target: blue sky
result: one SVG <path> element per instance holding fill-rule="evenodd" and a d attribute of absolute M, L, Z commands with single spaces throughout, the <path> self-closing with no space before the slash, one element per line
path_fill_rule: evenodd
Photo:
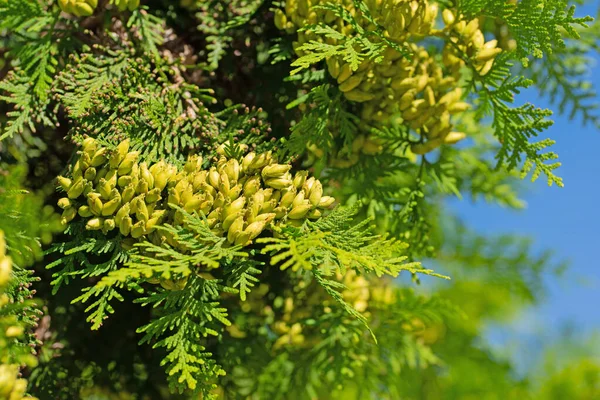
<path fill-rule="evenodd" d="M 543 304 L 528 309 L 510 326 L 496 327 L 490 330 L 489 335 L 491 341 L 498 344 L 511 345 L 521 364 L 525 363 L 539 352 L 539 344 L 551 342 L 567 324 L 575 325 L 579 334 L 584 335 L 600 330 L 600 223 L 600 131 L 592 126 L 583 127 L 579 120 L 569 121 L 566 116 L 554 115 L 555 124 L 543 135 L 557 140 L 554 151 L 558 153 L 562 166 L 557 172 L 565 181 L 565 188 L 548 187 L 542 176 L 535 184 L 529 184 L 530 190 L 523 196 L 529 205 L 524 211 L 516 212 L 496 206 L 482 203 L 474 204 L 468 200 L 454 201 L 450 205 L 471 227 L 485 233 L 516 233 L 534 238 L 538 249 L 554 249 L 557 259 L 565 259 L 571 262 L 568 272 L 560 279 L 547 277 L 548 296 Z M 540 107 L 556 110 L 547 100 L 538 96 L 535 90 L 527 90 L 516 98 L 516 104 L 530 102 Z M 600 58 L 596 54 L 589 78 L 596 88 L 600 90 Z M 595 16 L 599 4 L 594 2 L 578 11 L 577 15 L 588 14 Z"/>

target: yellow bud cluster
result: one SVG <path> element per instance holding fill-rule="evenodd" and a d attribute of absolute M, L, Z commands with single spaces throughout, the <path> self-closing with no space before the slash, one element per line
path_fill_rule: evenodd
<path fill-rule="evenodd" d="M 367 0 L 366 3 L 370 13 L 375 22 L 384 28 L 384 36 L 398 42 L 406 41 L 409 36 L 414 35 L 423 36 L 429 34 L 432 29 L 438 10 L 437 4 L 430 4 L 426 1 L 410 0 Z M 344 7 L 349 14 L 366 30 L 375 30 L 376 26 L 363 17 L 362 12 L 356 9 L 352 0 L 286 0 L 284 10 L 276 9 L 274 22 L 277 27 L 290 33 L 294 33 L 300 28 L 310 24 L 323 23 L 332 27 L 344 34 L 350 34 L 354 31 L 352 25 L 337 16 L 331 11 L 319 9 L 313 7 L 330 3 L 336 3 Z M 303 52 L 296 49 L 309 40 L 321 40 L 311 31 L 298 32 L 298 40 L 292 44 L 300 56 Z M 329 44 L 337 44 L 336 39 L 328 38 Z"/>
<path fill-rule="evenodd" d="M 58 0 L 59 7 L 65 12 L 74 15 L 78 17 L 91 16 L 94 12 L 98 4 L 98 0 Z M 134 11 L 140 4 L 140 0 L 111 0 L 110 3 L 115 5 L 119 11 L 123 11 L 127 10 Z"/>
<path fill-rule="evenodd" d="M 37 400 L 31 397 L 23 397 L 27 387 L 27 381 L 24 379 L 18 379 L 19 370 L 18 365 L 0 364 L 0 399 L 15 400 Z M 4 238 L 4 233 L 0 230 L 0 288 L 4 287 L 10 280 L 12 272 L 12 260 L 6 253 L 6 244 Z M 23 335 L 24 330 L 21 325 L 15 324 L 17 321 L 14 315 L 9 317 L 3 317 L 1 321 L 3 331 L 0 335 L 0 347 L 6 346 L 5 338 L 11 339 Z M 0 295 L 0 308 L 11 302 L 6 294 Z"/>
<path fill-rule="evenodd" d="M 6 244 L 4 238 L 4 233 L 0 230 L 0 288 L 6 285 L 10 279 L 12 271 L 12 261 L 10 257 L 6 253 Z"/>
<path fill-rule="evenodd" d="M 384 28 L 386 36 L 393 40 L 398 42 L 406 40 L 408 35 L 426 35 L 430 33 L 438 13 L 438 5 L 423 1 L 414 0 L 410 1 L 404 0 L 365 0 L 366 3 L 372 16 L 376 22 Z M 368 29 L 375 29 L 375 26 L 369 26 Z"/>
<path fill-rule="evenodd" d="M 335 303 L 317 282 L 295 281 L 292 287 L 287 288 L 271 302 L 266 294 L 272 292 L 267 284 L 262 284 L 249 294 L 246 302 L 242 304 L 241 311 L 245 313 L 261 314 L 265 317 L 272 332 L 278 336 L 274 341 L 272 349 L 276 351 L 284 348 L 309 349 L 322 339 L 314 335 L 315 331 L 305 329 L 303 322 L 308 318 L 314 317 L 315 312 L 331 313 Z M 345 288 L 342 292 L 343 299 L 358 311 L 368 317 L 373 288 L 379 285 L 382 281 L 378 280 L 373 283 L 349 268 L 344 275 L 336 273 L 336 280 L 344 284 Z M 237 338 L 242 338 L 247 336 L 243 326 L 233 325 L 227 328 L 230 335 Z"/>
<path fill-rule="evenodd" d="M 27 386 L 27 380 L 18 378 L 19 373 L 19 369 L 17 365 L 1 364 L 0 367 L 0 398 L 8 400 L 36 400 L 34 397 L 24 396 Z"/>
<path fill-rule="evenodd" d="M 279 321 L 274 324 L 274 332 L 280 335 L 274 343 L 273 346 L 273 350 L 276 350 L 286 346 L 299 346 L 305 343 L 305 337 L 302 333 L 302 324 L 298 323 L 295 323 L 290 326 L 290 325 L 282 321 Z"/>
<path fill-rule="evenodd" d="M 359 134 L 354 138 L 350 148 L 350 152 L 342 155 L 340 154 L 332 154 L 329 161 L 329 165 L 335 168 L 348 168 L 354 165 L 359 161 L 361 154 L 368 155 L 375 155 L 381 153 L 383 149 L 383 146 L 378 139 L 372 136 L 364 134 Z M 314 145 L 309 145 L 308 148 L 310 154 L 317 158 L 323 157 L 323 150 Z"/>
<path fill-rule="evenodd" d="M 370 297 L 372 301 L 383 304 L 387 305 L 392 304 L 396 301 L 396 293 L 393 289 L 392 285 L 385 282 L 380 282 L 381 284 L 377 286 L 372 287 L 370 293 Z"/>
<path fill-rule="evenodd" d="M 426 1 L 406 0 L 370 0 L 366 3 L 374 20 L 385 29 L 384 35 L 397 42 L 404 42 L 415 36 L 422 37 L 431 33 L 438 10 L 437 4 L 430 4 Z M 337 79 L 340 89 L 349 100 L 359 102 L 373 100 L 378 89 L 372 85 L 388 86 L 390 76 L 396 73 L 395 69 L 390 69 L 390 62 L 401 55 L 391 53 L 386 56 L 388 63 L 384 68 L 374 69 L 375 65 L 369 60 L 365 60 L 356 71 L 352 71 L 351 66 L 340 57 L 333 57 L 327 60 L 328 69 L 333 78 Z M 324 23 L 333 27 L 340 32 L 346 35 L 353 34 L 354 28 L 349 23 L 335 16 L 332 12 L 313 8 L 314 6 L 331 2 L 323 0 L 286 0 L 285 11 L 277 9 L 275 20 L 277 26 L 291 33 L 295 30 L 314 23 Z M 333 3 L 339 3 L 367 30 L 376 30 L 375 26 L 362 17 L 362 13 L 355 9 L 353 1 L 343 0 L 338 0 Z M 299 56 L 303 54 L 298 48 L 309 40 L 325 40 L 309 31 L 298 32 L 298 40 L 293 44 Z M 329 44 L 336 44 L 338 40 L 327 38 Z"/>
<path fill-rule="evenodd" d="M 468 21 L 457 19 L 450 9 L 445 9 L 442 14 L 446 26 L 445 30 L 450 38 L 452 45 L 445 46 L 443 55 L 444 65 L 449 68 L 454 76 L 458 76 L 460 68 L 464 65 L 464 61 L 461 59 L 460 54 L 466 54 L 477 72 L 482 76 L 487 74 L 492 68 L 495 58 L 502 50 L 498 45 L 498 40 L 491 40 L 486 42 L 483 34 L 479 27 L 479 20 L 475 19 Z"/>
<path fill-rule="evenodd" d="M 409 44 L 413 56 L 411 60 L 404 58 L 394 50 L 388 50 L 386 59 L 380 64 L 376 65 L 374 69 L 379 77 L 388 76 L 389 80 L 374 79 L 370 88 L 374 98 L 363 105 L 361 116 L 363 120 L 373 123 L 388 121 L 392 115 L 399 115 L 403 123 L 427 140 L 422 143 L 413 145 L 411 149 L 415 154 L 423 154 L 434 149 L 444 143 L 455 143 L 464 137 L 463 133 L 452 131 L 451 115 L 466 111 L 470 105 L 460 100 L 463 94 L 462 90 L 458 85 L 459 76 L 449 75 L 445 73 L 444 65 L 440 65 L 425 49 L 415 44 Z"/>
<path fill-rule="evenodd" d="M 101 146 L 93 139 L 89 138 L 84 141 L 82 150 L 69 178 L 58 176 L 58 182 L 68 195 L 57 202 L 63 210 L 62 223 L 66 225 L 78 215 L 87 219 L 86 230 L 101 230 L 105 233 L 118 229 L 122 235 L 137 239 L 150 234 L 163 222 L 178 225 L 184 224 L 184 215 L 176 206 L 190 213 L 203 214 L 210 229 L 216 234 L 225 236 L 230 244 L 246 246 L 272 224 L 286 224 L 297 225 L 308 219 L 319 219 L 332 205 L 335 199 L 324 195 L 321 183 L 302 170 L 294 175 L 290 173 L 291 165 L 277 164 L 270 153 L 257 154 L 250 152 L 240 159 L 221 157 L 216 166 L 209 169 L 202 169 L 202 157 L 191 156 L 182 169 L 162 161 L 149 166 L 143 162 L 138 162 L 138 152 L 129 150 L 129 141 L 123 141 L 113 152 Z M 167 235 L 159 237 L 175 247 L 175 242 Z"/>
<path fill-rule="evenodd" d="M 385 36 L 409 48 L 414 57 L 410 60 L 394 49 L 387 49 L 380 64 L 365 59 L 355 71 L 340 56 L 327 59 L 328 70 L 348 100 L 363 104 L 361 117 L 367 132 L 371 126 L 390 121 L 391 117 L 400 116 L 400 120 L 424 138 L 422 142 L 411 147 L 414 154 L 423 154 L 432 150 L 444 143 L 453 144 L 465 137 L 464 132 L 452 132 L 451 115 L 465 111 L 470 106 L 461 100 L 462 92 L 458 85 L 464 61 L 458 55 L 464 52 L 480 75 L 485 75 L 489 72 L 500 49 L 496 47 L 496 41 L 485 42 L 477 20 L 466 21 L 455 18 L 453 13 L 447 9 L 442 12 L 445 28 L 441 31 L 434 30 L 434 23 L 439 10 L 437 4 L 414 0 L 367 0 L 366 4 L 374 20 L 383 27 Z M 290 33 L 309 24 L 324 23 L 347 35 L 353 34 L 354 27 L 331 12 L 313 8 L 330 0 L 287 0 L 284 10 L 276 10 L 275 24 Z M 449 42 L 444 46 L 442 63 L 435 59 L 421 46 L 414 42 L 429 36 L 446 37 Z M 359 145 L 365 142 L 365 138 L 357 138 L 351 155 L 337 159 L 337 165 L 346 166 L 355 164 L 360 153 L 375 154 L 383 149 L 374 141 L 365 152 Z M 294 47 L 299 57 L 304 54 L 298 47 L 311 40 L 326 41 L 336 45 L 336 39 L 325 39 L 308 30 L 299 32 Z M 348 0 L 335 0 L 341 5 L 367 30 L 374 30 L 375 26 L 362 17 L 361 12 L 355 8 L 353 2 Z"/>
<path fill-rule="evenodd" d="M 96 8 L 99 0 L 58 0 L 58 3 L 62 11 L 80 17 L 87 16 L 91 16 Z"/>
<path fill-rule="evenodd" d="M 358 275 L 354 270 L 349 270 L 343 277 L 338 275 L 338 279 L 344 284 L 345 288 L 342 293 L 344 300 L 353 306 L 357 311 L 362 313 L 367 311 L 371 288 L 369 281 L 362 276 Z"/>

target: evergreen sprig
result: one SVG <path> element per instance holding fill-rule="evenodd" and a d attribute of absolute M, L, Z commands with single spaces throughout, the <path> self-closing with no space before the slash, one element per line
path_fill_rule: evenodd
<path fill-rule="evenodd" d="M 101 277 L 109 272 L 118 270 L 123 263 L 127 261 L 129 257 L 120 240 L 108 240 L 100 234 L 84 230 L 84 223 L 70 225 L 66 232 L 71 237 L 68 241 L 56 243 L 46 252 L 50 254 L 60 254 L 59 258 L 47 265 L 47 269 L 56 269 L 52 276 L 53 293 L 57 293 L 61 286 L 68 284 L 75 280 Z M 91 323 L 91 328 L 96 331 L 110 315 L 114 313 L 114 309 L 111 304 L 112 300 L 123 301 L 123 297 L 115 288 L 108 286 L 92 286 L 83 288 L 83 293 L 73 300 L 73 304 L 79 302 L 86 303 L 91 302 L 85 310 L 88 314 L 87 321 Z"/>
<path fill-rule="evenodd" d="M 222 262 L 229 261 L 235 258 L 247 257 L 249 255 L 236 247 L 228 247 L 226 238 L 215 235 L 208 227 L 203 218 L 188 213 L 182 209 L 178 209 L 184 217 L 185 226 L 176 226 L 166 225 L 159 228 L 159 232 L 170 235 L 177 244 L 186 250 L 185 252 L 162 243 L 158 245 L 151 242 L 146 241 L 136 245 L 137 251 L 131 254 L 131 260 L 122 268 L 111 272 L 102 279 L 96 286 L 100 287 L 120 286 L 129 281 L 143 281 L 150 278 L 161 279 L 186 278 L 201 270 L 211 270 L 219 267 Z"/>
<path fill-rule="evenodd" d="M 493 158 L 498 152 L 499 143 L 493 136 L 493 130 L 479 128 L 471 116 L 467 115 L 461 122 L 461 128 L 473 133 L 473 145 L 459 150 L 452 147 L 445 148 L 442 154 L 442 160 L 453 163 L 459 193 L 465 197 L 469 196 L 474 201 L 481 199 L 491 203 L 496 203 L 502 206 L 518 209 L 524 208 L 526 204 L 520 197 L 519 175 L 518 171 L 508 171 L 502 168 L 496 168 Z"/>
<path fill-rule="evenodd" d="M 165 22 L 163 19 L 147 11 L 147 8 L 143 7 L 133 11 L 127 22 L 127 26 L 130 30 L 129 37 L 135 42 L 139 43 L 139 48 L 144 52 L 141 54 L 148 54 L 152 56 L 157 63 L 161 64 L 161 57 L 159 49 L 165 42 L 166 31 Z"/>
<path fill-rule="evenodd" d="M 407 262 L 406 244 L 394 239 L 387 239 L 371 232 L 369 219 L 356 223 L 354 218 L 361 207 L 359 203 L 352 207 L 336 209 L 333 213 L 315 223 L 308 222 L 300 229 L 289 228 L 281 231 L 277 238 L 261 238 L 256 241 L 265 244 L 263 253 L 270 254 L 272 265 L 279 265 L 282 270 L 289 268 L 293 271 L 303 269 L 312 271 L 317 282 L 351 315 L 355 317 L 369 329 L 366 318 L 345 302 L 339 292 L 346 287 L 341 283 L 326 277 L 338 273 L 344 275 L 349 270 L 355 270 L 361 273 L 372 273 L 379 277 L 385 275 L 396 276 L 402 271 L 407 271 L 413 274 L 424 274 L 448 279 L 446 277 L 424 268 L 417 262 Z"/>
<path fill-rule="evenodd" d="M 348 36 L 323 23 L 311 24 L 301 27 L 298 31 L 309 31 L 325 39 L 334 39 L 337 43 L 331 44 L 326 40 L 319 41 L 315 40 L 310 40 L 298 48 L 304 54 L 291 63 L 291 67 L 297 67 L 289 73 L 293 75 L 331 57 L 340 57 L 349 64 L 352 70 L 356 71 L 361 63 L 365 60 L 371 60 L 377 63 L 382 61 L 385 49 L 391 48 L 399 52 L 405 57 L 410 57 L 410 51 L 385 36 L 383 27 L 373 18 L 363 1 L 357 0 L 353 3 L 361 12 L 362 17 L 371 25 L 377 27 L 373 29 L 361 26 L 351 13 L 341 5 L 332 3 L 314 6 L 313 9 L 332 13 L 351 25 L 356 33 L 352 36 Z"/>
<path fill-rule="evenodd" d="M 507 24 L 510 32 L 517 42 L 516 55 L 527 65 L 529 56 L 541 59 L 544 55 L 565 47 L 564 37 L 565 33 L 573 38 L 580 38 L 575 26 L 587 27 L 587 23 L 593 20 L 591 16 L 575 17 L 575 5 L 569 5 L 568 0 L 524 0 L 513 3 L 508 3 L 502 0 L 458 0 L 457 5 L 458 11 L 468 20 L 480 16 L 484 16 L 501 20 Z"/>
<path fill-rule="evenodd" d="M 342 95 L 339 91 L 331 89 L 329 84 L 313 87 L 309 93 L 288 104 L 288 110 L 303 104 L 309 109 L 297 124 L 291 127 L 291 135 L 285 142 L 287 150 L 292 154 L 301 154 L 306 151 L 307 144 L 323 152 L 323 159 L 319 162 L 323 167 L 328 155 L 334 149 L 340 147 L 334 144 L 339 139 L 342 143 L 341 148 L 347 148 L 351 144 L 357 132 L 358 118 L 346 109 Z"/>
<path fill-rule="evenodd" d="M 197 29 L 204 34 L 207 43 L 205 47 L 207 51 L 206 55 L 208 67 L 211 70 L 218 69 L 219 63 L 226 54 L 233 41 L 240 35 L 235 29 L 246 25 L 262 5 L 265 0 L 236 0 L 232 1 L 214 0 L 207 1 L 197 2 L 192 7 L 197 10 L 194 15 L 198 21 Z"/>
<path fill-rule="evenodd" d="M 212 91 L 168 79 L 167 75 L 173 75 L 173 70 L 167 65 L 154 68 L 152 58 L 132 58 L 131 52 L 107 50 L 107 54 L 82 54 L 74 60 L 73 65 L 60 75 L 55 91 L 71 117 L 78 122 L 70 134 L 77 137 L 87 134 L 109 143 L 115 143 L 126 137 L 130 138 L 133 149 L 139 150 L 143 159 L 148 161 L 167 160 L 180 161 L 193 149 L 201 149 L 205 145 L 212 146 L 212 140 L 218 133 L 221 122 L 204 107 L 203 101 L 213 102 Z"/>
<path fill-rule="evenodd" d="M 0 140 L 11 137 L 27 128 L 35 131 L 36 124 L 41 123 L 53 127 L 56 123 L 56 119 L 47 108 L 49 104 L 50 89 L 54 80 L 59 62 L 58 56 L 62 49 L 70 45 L 70 40 L 60 42 L 64 32 L 58 32 L 56 28 L 60 20 L 59 15 L 46 8 L 45 4 L 41 1 L 16 0 L 0 3 L 0 31 L 10 32 L 8 43 L 11 58 L 15 60 L 17 66 L 7 79 L 0 80 L 0 100 L 14 105 L 13 110 L 6 114 L 11 118 L 0 136 Z"/>
<path fill-rule="evenodd" d="M 600 49 L 599 39 L 600 35 L 600 23 L 596 21 L 587 29 L 579 29 L 580 40 L 570 39 L 566 41 L 567 45 L 554 50 L 552 53 L 547 53 L 541 60 L 534 60 L 528 68 L 523 68 L 522 73 L 536 83 L 536 87 L 541 95 L 549 97 L 551 103 L 558 105 L 558 113 L 568 115 L 571 120 L 579 116 L 584 125 L 590 123 L 597 127 L 600 126 L 600 114 L 598 113 L 597 92 L 589 78 L 591 76 L 594 62 L 590 55 Z"/>
<path fill-rule="evenodd" d="M 405 263 L 406 259 L 405 252 L 407 245 L 394 239 L 388 239 L 372 233 L 369 226 L 369 220 L 356 223 L 353 217 L 357 214 L 360 204 L 353 207 L 336 209 L 333 213 L 314 223 L 308 222 L 300 229 L 291 228 L 282 230 L 278 238 L 262 238 L 257 241 L 266 244 L 263 252 L 271 255 L 271 264 L 276 265 L 280 264 L 282 270 L 289 268 L 295 271 L 301 268 L 308 270 L 317 270 L 323 273 L 329 274 L 337 272 L 344 274 L 347 270 L 352 269 L 381 276 L 386 275 L 396 276 L 402 271 L 425 274 L 445 278 L 445 277 L 424 268 L 418 263 Z"/>
<path fill-rule="evenodd" d="M 325 24 L 306 25 L 301 31 L 318 37 L 297 47 L 290 37 L 274 34 L 271 11 L 263 0 L 152 2 L 135 8 L 136 2 L 99 1 L 90 17 L 78 16 L 50 0 L 0 0 L 0 107 L 3 111 L 0 153 L 3 161 L 24 160 L 34 167 L 66 139 L 79 143 L 91 136 L 110 151 L 127 138 L 143 163 L 166 160 L 180 167 L 190 154 L 200 154 L 206 162 L 224 169 L 222 154 L 242 160 L 246 149 L 298 165 L 306 162 L 322 180 L 324 195 L 334 196 L 340 204 L 330 215 L 298 225 L 290 218 L 244 248 L 232 246 L 209 229 L 207 217 L 178 210 L 183 224 L 159 226 L 146 241 L 137 242 L 114 231 L 90 231 L 80 220 L 58 228 L 55 213 L 43 204 L 56 204 L 54 193 L 39 193 L 26 186 L 40 177 L 38 168 L 29 172 L 22 164 L 0 166 L 0 230 L 5 231 L 13 273 L 5 292 L 12 301 L 0 311 L 0 320 L 34 328 L 40 312 L 34 310 L 32 283 L 47 302 L 48 316 L 36 333 L 48 343 L 38 354 L 45 366 L 34 373 L 34 388 L 50 398 L 169 397 L 160 364 L 166 368 L 171 391 L 183 393 L 180 397 L 211 397 L 293 399 L 438 397 L 472 398 L 474 394 L 451 380 L 473 374 L 465 363 L 487 371 L 490 388 L 517 387 L 507 364 L 496 361 L 477 340 L 484 317 L 508 313 L 507 295 L 534 303 L 540 294 L 542 274 L 552 262 L 549 254 L 536 255 L 530 242 L 510 236 L 488 239 L 447 221 L 443 201 L 449 197 L 472 196 L 519 209 L 517 175 L 547 176 L 550 184 L 562 185 L 550 139 L 536 139 L 551 124 L 549 112 L 529 104 L 514 106 L 516 93 L 535 84 L 560 110 L 597 124 L 590 85 L 581 75 L 588 51 L 597 49 L 597 29 L 584 31 L 590 17 L 577 18 L 566 0 L 463 0 L 439 3 L 465 22 L 483 17 L 472 44 L 488 36 L 489 25 L 504 23 L 518 47 L 497 57 L 487 75 L 471 63 L 481 54 L 448 35 L 449 30 L 433 30 L 429 39 L 410 33 L 405 45 L 425 45 L 431 62 L 441 62 L 437 76 L 426 76 L 428 85 L 450 73 L 474 111 L 453 114 L 449 130 L 460 131 L 473 140 L 418 156 L 410 151 L 427 139 L 393 114 L 395 103 L 386 109 L 390 116 L 373 122 L 366 103 L 347 101 L 321 62 L 330 57 L 346 62 L 354 72 L 369 62 L 375 72 L 390 48 L 410 58 L 409 51 L 389 38 L 364 1 L 320 3 L 308 11 L 337 16 L 353 33 L 343 34 Z M 425 296 L 391 281 L 402 272 L 446 278 L 415 261 L 434 255 L 441 271 L 451 271 L 456 283 L 433 289 L 442 295 Z M 105 335 L 118 303 L 129 324 L 125 334 L 117 361 L 79 343 Z M 294 180 L 294 188 L 252 197 L 243 212 L 260 203 L 266 219 L 282 211 L 270 206 L 308 182 L 275 164 L 274 186 Z M 41 268 L 42 249 L 59 229 L 65 233 L 46 253 L 54 291 L 26 268 Z M 19 363 L 37 342 L 31 335 L 8 343 L 8 362 Z M 401 86 L 408 72 L 392 62 L 380 83 Z M 413 103 L 434 102 L 454 87 L 442 87 L 431 96 L 419 83 Z M 227 166 L 218 186 L 248 167 L 248 159 Z M 155 351 L 142 351 L 129 340 L 135 330 Z M 20 149 L 36 129 L 40 148 L 33 152 Z M 225 191 L 233 194 L 254 190 L 246 180 Z M 405 14 L 415 21 L 410 32 L 433 8 Z M 276 61 L 291 59 L 295 47 L 300 58 L 266 66 L 267 53 Z M 223 62 L 231 47 L 240 58 L 243 63 Z M 128 184 L 114 169 L 112 186 Z M 90 148 L 88 164 L 105 157 Z M 76 210 L 66 197 L 64 220 Z M 75 282 L 79 293 L 71 297 L 64 286 Z M 227 207 L 231 199 L 223 197 L 210 199 Z M 142 196 L 148 188 L 142 183 L 135 193 Z M 321 210 L 312 208 L 310 218 L 319 218 Z M 522 59 L 521 68 L 512 66 L 513 59 Z M 468 106 L 460 101 L 452 113 Z M 8 329 L 0 326 L 0 342 Z M 65 168 L 68 156 L 55 169 Z M 465 314 L 455 304 L 464 302 Z"/>
<path fill-rule="evenodd" d="M 562 179 L 554 174 L 554 170 L 560 166 L 560 162 L 554 162 L 558 157 L 555 153 L 546 151 L 555 142 L 550 139 L 544 139 L 537 142 L 530 141 L 554 123 L 547 118 L 552 115 L 552 111 L 538 108 L 529 103 L 515 107 L 510 107 L 515 95 L 520 93 L 520 90 L 531 86 L 534 82 L 523 77 L 513 77 L 511 71 L 510 53 L 504 53 L 498 57 L 491 72 L 484 77 L 474 77 L 472 82 L 479 94 L 479 112 L 482 116 L 491 115 L 494 134 L 502 145 L 497 155 L 498 166 L 503 166 L 509 170 L 520 167 L 522 177 L 526 176 L 531 172 L 533 182 L 542 174 L 546 176 L 549 185 L 563 186 Z"/>
<path fill-rule="evenodd" d="M 206 347 L 200 343 L 210 336 L 218 336 L 223 327 L 231 324 L 228 319 L 226 309 L 220 307 L 218 301 L 220 293 L 227 288 L 220 285 L 218 280 L 207 280 L 196 275 L 192 275 L 182 290 L 158 290 L 138 300 L 144 305 L 160 306 L 157 317 L 148 324 L 138 329 L 138 333 L 145 333 L 139 344 L 153 342 L 153 348 L 163 348 L 167 353 L 161 364 L 166 366 L 171 388 L 182 392 L 187 389 L 191 389 L 205 396 L 210 396 L 210 391 L 215 387 L 214 382 L 217 377 L 225 374 L 224 370 L 211 358 L 212 354 L 206 351 Z"/>

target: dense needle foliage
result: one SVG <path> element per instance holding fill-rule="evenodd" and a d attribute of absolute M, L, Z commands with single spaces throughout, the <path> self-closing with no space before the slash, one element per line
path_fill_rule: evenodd
<path fill-rule="evenodd" d="M 179 0 L 0 0 L 0 399 L 99 399 L 455 399 L 478 398 L 590 399 L 600 397 L 599 364 L 582 356 L 551 370 L 543 380 L 517 375 L 510 362 L 497 356 L 481 343 L 486 322 L 504 320 L 543 296 L 542 276 L 565 269 L 550 253 L 537 254 L 527 239 L 512 236 L 490 237 L 471 231 L 446 208 L 444 200 L 464 196 L 516 209 L 525 207 L 520 197 L 524 177 L 563 187 L 552 139 L 545 136 L 553 112 L 519 100 L 519 91 L 532 86 L 551 98 L 560 113 L 600 126 L 592 87 L 585 80 L 590 52 L 598 50 L 598 25 L 566 0 Z"/>

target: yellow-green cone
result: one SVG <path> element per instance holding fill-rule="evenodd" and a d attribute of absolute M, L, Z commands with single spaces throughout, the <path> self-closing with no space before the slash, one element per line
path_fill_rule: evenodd
<path fill-rule="evenodd" d="M 83 144 L 83 151 L 72 172 L 76 179 L 60 178 L 59 182 L 69 196 L 59 200 L 59 206 L 64 209 L 62 221 L 66 224 L 78 216 L 86 220 L 86 230 L 102 230 L 105 234 L 116 229 L 123 235 L 138 239 L 152 234 L 151 239 L 163 240 L 160 232 L 155 231 L 156 226 L 165 223 L 176 225 L 183 223 L 183 214 L 174 207 L 180 207 L 189 213 L 197 213 L 207 217 L 207 222 L 212 231 L 224 237 L 231 244 L 248 245 L 265 230 L 273 225 L 300 224 L 308 218 L 315 219 L 325 214 L 334 202 L 333 198 L 324 195 L 321 183 L 314 178 L 307 179 L 308 174 L 304 171 L 291 175 L 291 165 L 277 164 L 270 153 L 257 154 L 249 153 L 240 159 L 228 159 L 223 155 L 216 165 L 207 169 L 202 168 L 203 159 L 198 156 L 192 156 L 181 170 L 163 161 L 150 165 L 138 162 L 139 152 L 129 150 L 129 144 L 126 140 L 111 152 L 92 139 L 86 139 Z M 87 171 L 92 168 L 96 171 L 94 180 L 86 180 Z"/>
<path fill-rule="evenodd" d="M 450 116 L 465 111 L 469 106 L 461 101 L 462 91 L 458 88 L 462 69 L 469 64 L 479 76 L 488 74 L 492 68 L 496 57 L 501 51 L 495 40 L 486 42 L 477 19 L 465 20 L 463 16 L 456 16 L 449 8 L 442 11 L 443 29 L 436 29 L 435 24 L 439 6 L 436 2 L 428 0 L 364 0 L 372 18 L 383 28 L 383 35 L 413 53 L 409 59 L 390 47 L 385 51 L 381 63 L 365 59 L 355 71 L 340 55 L 326 59 L 328 72 L 338 82 L 340 90 L 348 100 L 362 104 L 361 120 L 365 123 L 360 128 L 366 133 L 373 126 L 392 120 L 406 124 L 423 138 L 423 142 L 412 147 L 413 152 L 419 154 L 430 151 L 444 143 L 452 144 L 465 135 L 456 135 L 446 140 L 453 127 L 450 122 Z M 304 54 L 300 47 L 310 41 L 325 42 L 331 45 L 341 44 L 331 37 L 325 38 L 308 30 L 299 30 L 309 25 L 324 24 L 347 36 L 354 35 L 354 27 L 348 22 L 336 17 L 333 13 L 316 7 L 330 2 L 340 6 L 366 30 L 375 30 L 375 26 L 365 18 L 352 1 L 342 0 L 285 0 L 283 9 L 275 11 L 275 26 L 289 33 L 297 32 L 298 38 L 293 47 L 299 57 Z M 360 154 L 373 155 L 383 152 L 383 146 L 364 134 L 354 140 L 352 154 L 331 158 L 331 165 L 338 168 L 347 168 L 359 161 Z M 433 58 L 419 42 L 429 37 L 444 38 L 446 42 L 442 52 L 442 59 Z M 277 178 L 272 181 L 272 187 L 277 188 L 281 182 Z M 320 149 L 310 148 L 315 157 L 319 157 Z M 450 99 L 444 95 L 455 92 Z"/>

